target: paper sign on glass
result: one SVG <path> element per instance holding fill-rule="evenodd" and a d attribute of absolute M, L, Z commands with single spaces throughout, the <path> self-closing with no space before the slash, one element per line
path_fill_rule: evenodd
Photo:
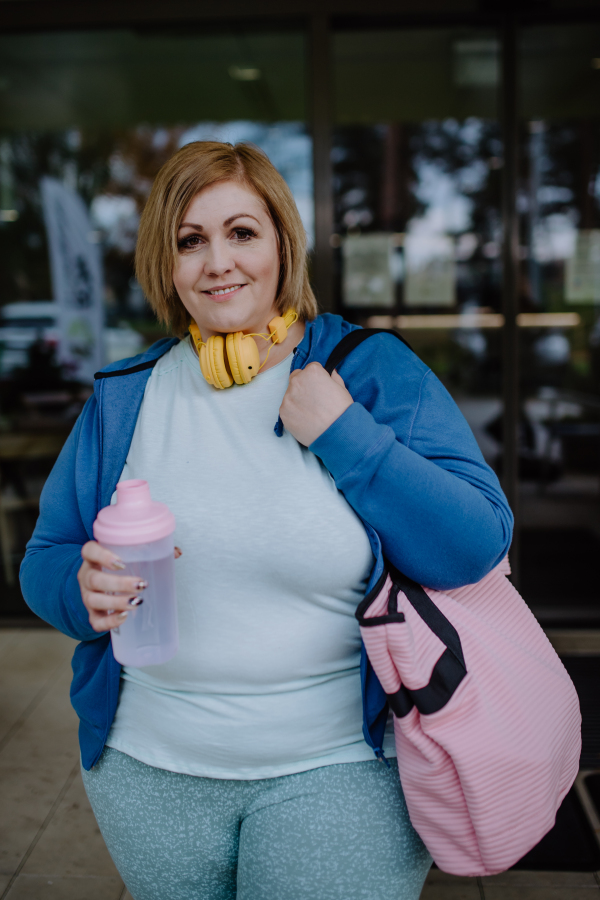
<path fill-rule="evenodd" d="M 577 231 L 573 255 L 565 261 L 565 299 L 566 303 L 589 304 L 600 301 L 600 229 L 586 229 Z"/>
<path fill-rule="evenodd" d="M 345 238 L 342 245 L 343 257 L 343 295 L 345 307 L 379 307 L 390 308 L 395 305 L 395 294 L 392 267 L 392 257 L 394 250 L 394 240 L 392 235 L 385 233 L 368 233 L 370 234 L 350 235 Z"/>
<path fill-rule="evenodd" d="M 405 279 L 404 286 L 404 305 L 411 307 L 433 306 L 438 307 L 453 307 L 456 301 L 456 281 L 454 243 L 452 238 L 444 234 L 430 235 L 408 233 L 405 238 L 404 245 Z"/>

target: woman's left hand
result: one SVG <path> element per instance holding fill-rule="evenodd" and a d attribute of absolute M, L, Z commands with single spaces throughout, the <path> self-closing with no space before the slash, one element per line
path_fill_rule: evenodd
<path fill-rule="evenodd" d="M 286 429 L 304 446 L 308 446 L 325 432 L 354 402 L 352 397 L 346 388 L 343 380 L 335 370 L 331 377 L 320 364 L 315 362 L 310 364 L 301 370 L 296 370 L 291 373 L 288 388 L 284 396 L 280 409 L 280 415 Z"/>

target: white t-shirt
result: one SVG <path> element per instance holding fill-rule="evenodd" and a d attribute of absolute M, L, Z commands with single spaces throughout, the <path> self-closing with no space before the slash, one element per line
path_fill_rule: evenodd
<path fill-rule="evenodd" d="M 166 503 L 176 517 L 175 543 L 184 551 L 176 566 L 180 648 L 173 660 L 158 666 L 123 669 L 119 705 L 107 744 L 148 764 L 176 772 L 226 779 L 275 777 L 328 764 L 374 759 L 362 735 L 362 706 L 359 670 L 360 634 L 354 615 L 374 560 L 363 526 L 317 457 L 286 432 L 281 439 L 273 431 L 288 382 L 291 357 L 256 377 L 249 385 L 219 391 L 205 382 L 189 340 L 184 340 L 160 359 L 149 378 L 122 478 L 147 479 L 153 499 Z M 387 738 L 385 751 L 394 756 L 393 742 Z"/>

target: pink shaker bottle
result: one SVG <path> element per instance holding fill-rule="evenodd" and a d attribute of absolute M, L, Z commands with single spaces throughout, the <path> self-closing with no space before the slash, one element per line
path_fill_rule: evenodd
<path fill-rule="evenodd" d="M 121 625 L 110 632 L 115 659 L 123 665 L 141 667 L 165 662 L 174 656 L 178 649 L 178 635 L 174 564 L 174 539 L 175 519 L 165 504 L 152 501 L 148 484 L 145 480 L 126 480 L 117 484 L 117 503 L 100 510 L 93 526 L 94 536 L 98 542 L 112 551 L 126 564 L 123 575 L 131 575 L 147 582 L 149 586 L 141 593 L 143 604 L 129 609 L 128 616 Z"/>

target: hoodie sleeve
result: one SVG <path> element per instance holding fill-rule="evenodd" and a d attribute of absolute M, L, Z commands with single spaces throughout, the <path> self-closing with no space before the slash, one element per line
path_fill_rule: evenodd
<path fill-rule="evenodd" d="M 357 513 L 378 532 L 385 556 L 410 578 L 434 589 L 449 589 L 479 581 L 508 553 L 512 535 L 513 517 L 496 476 L 484 460 L 466 420 L 438 378 L 401 344 L 388 338 L 384 348 L 381 336 L 369 339 L 342 364 L 340 372 L 355 401 L 310 447 L 332 474 L 337 486 Z M 370 350 L 359 359 L 359 350 L 371 344 Z M 379 343 L 376 357 L 374 343 Z"/>
<path fill-rule="evenodd" d="M 40 514 L 20 569 L 20 576 L 23 595 L 28 605 L 37 615 L 62 632 L 78 640 L 95 640 L 102 635 L 92 629 L 80 593 L 77 574 L 82 563 L 81 548 L 91 537 L 91 522 L 85 523 L 81 514 L 76 491 L 76 471 L 81 465 L 80 444 L 86 443 L 86 471 L 81 473 L 89 493 L 94 492 L 98 469 L 97 460 L 99 443 L 97 434 L 96 401 L 92 396 L 88 401 L 67 440 L 45 484 L 40 501 Z"/>

